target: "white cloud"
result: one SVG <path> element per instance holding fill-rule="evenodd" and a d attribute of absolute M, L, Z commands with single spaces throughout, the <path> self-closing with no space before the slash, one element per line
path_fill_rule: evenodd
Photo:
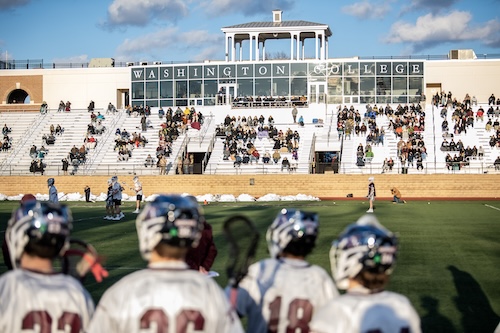
<path fill-rule="evenodd" d="M 265 0 L 203 0 L 200 4 L 203 9 L 210 15 L 221 16 L 233 13 L 238 13 L 247 16 L 258 14 L 267 13 L 271 18 L 271 11 L 277 8 L 284 10 L 290 9 L 294 6 L 295 0 L 277 0 L 273 1 Z"/>
<path fill-rule="evenodd" d="M 404 13 L 416 10 L 426 10 L 435 13 L 442 11 L 447 10 L 455 4 L 459 0 L 412 0 L 408 6 L 403 7 L 402 12 Z"/>
<path fill-rule="evenodd" d="M 153 22 L 157 19 L 174 22 L 183 17 L 187 16 L 188 12 L 187 1 L 179 0 L 114 0 L 112 4 L 108 8 L 108 22 L 105 24 L 112 27 L 115 26 L 122 26 L 126 25 L 143 26 Z"/>
<path fill-rule="evenodd" d="M 0 0 L 0 10 L 2 10 L 11 9 L 16 7 L 20 7 L 30 2 L 30 0 Z"/>
<path fill-rule="evenodd" d="M 52 62 L 55 63 L 63 64 L 68 63 L 88 63 L 89 61 L 88 55 L 84 54 L 82 55 L 78 55 L 69 57 L 61 58 L 56 58 L 52 59 Z"/>
<path fill-rule="evenodd" d="M 461 11 L 454 11 L 447 15 L 439 15 L 429 14 L 419 17 L 414 24 L 406 22 L 400 21 L 393 24 L 389 34 L 385 40 L 388 43 L 408 43 L 412 45 L 413 52 L 420 51 L 438 44 L 450 42 L 481 41 L 487 45 L 498 43 L 498 36 L 500 33 L 500 20 L 491 20 L 487 22 L 478 24 L 472 24 L 472 16 L 469 12 Z"/>
<path fill-rule="evenodd" d="M 220 47 L 223 37 L 219 34 L 215 35 L 203 30 L 185 32 L 181 32 L 176 28 L 171 27 L 148 34 L 132 39 L 126 39 L 117 49 L 117 57 L 121 58 L 125 56 L 129 59 L 134 55 L 141 55 L 151 59 L 163 59 L 168 58 L 174 60 L 184 60 L 187 58 L 181 54 L 183 52 L 192 54 L 194 50 L 198 54 L 192 60 L 199 60 L 212 59 L 216 52 L 220 52 Z"/>
<path fill-rule="evenodd" d="M 354 16 L 361 19 L 378 18 L 383 18 L 391 9 L 388 3 L 384 3 L 380 4 L 368 2 L 369 1 L 363 1 L 365 2 L 360 2 L 350 5 L 342 7 L 342 12 L 346 13 L 346 14 Z"/>

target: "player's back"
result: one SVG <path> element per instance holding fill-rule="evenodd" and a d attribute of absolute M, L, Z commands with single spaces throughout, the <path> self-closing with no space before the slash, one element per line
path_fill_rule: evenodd
<path fill-rule="evenodd" d="M 169 265 L 157 266 L 139 271 L 126 276 L 105 292 L 98 306 L 90 327 L 89 332 L 93 333 L 98 332 L 108 333 L 119 332 L 143 332 L 146 328 L 156 327 L 158 332 L 166 332 L 170 333 L 183 332 L 190 326 L 193 331 L 208 332 L 242 332 L 241 324 L 235 313 L 231 308 L 222 290 L 214 280 L 205 276 L 197 271 L 188 269 L 186 264 Z"/>
<path fill-rule="evenodd" d="M 240 287 L 244 289 L 238 292 L 238 313 L 248 317 L 248 332 L 283 332 L 299 330 L 303 332 L 308 332 L 308 324 L 314 311 L 331 299 L 339 295 L 331 278 L 326 271 L 318 266 L 312 265 L 303 260 L 283 259 L 266 259 L 252 265 L 246 278 L 240 283 Z"/>
<path fill-rule="evenodd" d="M 75 278 L 62 274 L 41 274 L 22 269 L 18 269 L 5 273 L 0 279 L 0 333 L 25 332 L 57 332 L 66 330 L 70 327 L 72 332 L 81 332 L 87 328 L 94 309 L 94 304 L 89 294 Z"/>
<path fill-rule="evenodd" d="M 311 323 L 312 331 L 316 333 L 324 333 L 337 332 L 348 333 L 355 332 L 359 333 L 372 332 L 397 333 L 405 332 L 412 333 L 421 332 L 420 323 L 420 318 L 408 299 L 404 296 L 399 294 L 387 291 L 377 293 L 371 294 L 349 292 L 330 302 L 316 312 Z"/>

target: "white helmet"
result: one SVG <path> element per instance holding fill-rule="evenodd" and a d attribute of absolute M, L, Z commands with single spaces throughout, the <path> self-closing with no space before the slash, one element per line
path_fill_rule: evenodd
<path fill-rule="evenodd" d="M 292 209 L 282 209 L 268 229 L 266 235 L 266 239 L 271 257 L 278 258 L 285 249 L 286 252 L 301 256 L 305 256 L 311 252 L 315 245 L 315 241 L 318 234 L 319 225 L 318 214 Z"/>
<path fill-rule="evenodd" d="M 72 227 L 72 218 L 70 210 L 67 206 L 54 203 L 42 202 L 31 200 L 21 205 L 12 215 L 11 219 L 9 220 L 5 235 L 11 261 L 14 268 L 18 267 L 22 254 L 27 251 L 41 257 L 51 259 L 63 255 L 66 250 L 69 246 L 69 238 Z"/>
<path fill-rule="evenodd" d="M 144 260 L 149 260 L 151 252 L 161 242 L 175 246 L 182 247 L 196 247 L 200 239 L 203 228 L 204 217 L 203 212 L 196 199 L 192 196 L 168 195 L 160 195 L 147 205 L 139 215 L 136 221 L 136 227 L 138 235 L 140 252 Z"/>
<path fill-rule="evenodd" d="M 338 288 L 342 290 L 347 290 L 349 283 L 349 279 L 354 278 L 361 272 L 365 270 L 375 273 L 384 273 L 388 275 L 392 273 L 395 264 L 398 246 L 398 241 L 396 236 L 391 232 L 381 225 L 373 214 L 368 214 L 363 216 L 355 223 L 348 225 L 336 240 L 332 244 L 330 255 L 331 271 Z"/>

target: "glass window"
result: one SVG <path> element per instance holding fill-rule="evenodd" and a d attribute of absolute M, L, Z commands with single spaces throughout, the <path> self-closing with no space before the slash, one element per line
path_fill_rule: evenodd
<path fill-rule="evenodd" d="M 146 99 L 154 99 L 158 98 L 158 81 L 154 82 L 147 82 L 146 85 Z"/>
<path fill-rule="evenodd" d="M 378 77 L 376 80 L 376 85 L 377 83 L 376 90 L 376 94 L 379 95 L 391 95 L 391 83 L 392 81 L 390 77 Z"/>
<path fill-rule="evenodd" d="M 207 106 L 211 106 L 215 105 L 215 99 L 213 98 L 205 98 L 204 101 L 204 105 Z"/>
<path fill-rule="evenodd" d="M 376 99 L 377 103 L 382 104 L 386 104 L 391 103 L 391 97 L 389 96 L 377 96 Z"/>
<path fill-rule="evenodd" d="M 171 81 L 161 81 L 160 84 L 160 98 L 173 98 L 173 82 Z"/>
<path fill-rule="evenodd" d="M 270 96 L 271 94 L 271 79 L 255 79 L 255 94 L 258 96 Z"/>
<path fill-rule="evenodd" d="M 273 64 L 272 69 L 273 67 L 273 77 L 288 77 L 289 75 L 289 64 L 287 63 L 279 63 L 277 64 Z"/>
<path fill-rule="evenodd" d="M 359 95 L 359 77 L 345 77 L 344 80 L 344 95 Z"/>
<path fill-rule="evenodd" d="M 187 81 L 176 81 L 175 84 L 175 97 L 178 98 L 186 98 L 187 96 Z"/>
<path fill-rule="evenodd" d="M 376 73 L 376 67 L 374 62 L 361 62 L 360 65 L 359 72 L 360 70 L 360 75 L 367 76 L 374 76 Z"/>
<path fill-rule="evenodd" d="M 415 95 L 420 96 L 422 92 L 423 86 L 423 78 L 421 77 L 410 77 L 409 80 L 409 95 Z"/>
<path fill-rule="evenodd" d="M 167 99 L 169 100 L 160 100 L 160 105 L 163 107 L 172 107 L 173 105 L 173 100 L 171 99 Z"/>
<path fill-rule="evenodd" d="M 292 63 L 291 66 L 291 76 L 307 76 L 307 63 Z"/>
<path fill-rule="evenodd" d="M 289 95 L 289 78 L 274 78 L 273 81 L 273 96 L 284 96 L 288 97 Z"/>
<path fill-rule="evenodd" d="M 360 103 L 369 104 L 367 103 L 371 104 L 375 103 L 375 96 L 361 96 L 360 99 Z"/>
<path fill-rule="evenodd" d="M 215 97 L 218 91 L 217 85 L 217 81 L 215 80 L 205 80 L 204 83 L 204 97 Z"/>
<path fill-rule="evenodd" d="M 347 62 L 345 63 L 344 64 L 344 75 L 347 76 L 359 76 L 359 63 L 357 62 Z"/>
<path fill-rule="evenodd" d="M 328 80 L 328 94 L 331 96 L 341 96 L 342 94 L 342 78 L 340 77 L 329 77 Z"/>
<path fill-rule="evenodd" d="M 200 80 L 190 80 L 189 83 L 189 94 L 190 98 L 194 98 L 201 97 L 201 87 L 202 81 Z"/>
<path fill-rule="evenodd" d="M 144 83 L 142 82 L 132 82 L 132 99 L 143 99 L 144 97 Z"/>
<path fill-rule="evenodd" d="M 158 107 L 158 100 L 146 100 L 146 103 L 145 104 L 151 107 Z"/>
<path fill-rule="evenodd" d="M 249 78 L 253 77 L 254 71 L 254 65 L 252 64 L 247 64 L 245 65 L 237 65 L 237 74 L 238 78 L 243 78 L 241 77 Z"/>
<path fill-rule="evenodd" d="M 188 104 L 187 99 L 176 99 L 175 102 L 175 106 L 184 107 L 182 106 L 187 106 Z"/>
<path fill-rule="evenodd" d="M 255 67 L 255 77 L 271 77 L 272 72 L 271 69 L 271 64 L 256 64 Z"/>
<path fill-rule="evenodd" d="M 133 101 L 132 102 L 132 106 L 142 106 L 144 105 L 144 101 L 142 100 L 135 100 Z"/>
<path fill-rule="evenodd" d="M 362 77 L 360 80 L 360 95 L 375 95 L 375 77 Z"/>
<path fill-rule="evenodd" d="M 326 77 L 327 69 L 327 64 L 325 63 L 309 63 L 308 66 L 308 74 L 309 76 L 320 77 Z"/>
<path fill-rule="evenodd" d="M 407 101 L 407 77 L 394 77 L 393 80 L 393 102 L 396 103 L 406 103 Z"/>
<path fill-rule="evenodd" d="M 291 85 L 291 95 L 294 96 L 306 96 L 307 94 L 307 79 L 305 78 L 298 78 L 294 77 L 296 78 L 292 78 Z"/>
<path fill-rule="evenodd" d="M 202 66 L 190 66 L 189 69 L 189 77 L 190 79 L 199 78 L 201 79 L 203 75 L 203 71 Z"/>
<path fill-rule="evenodd" d="M 253 87 L 253 79 L 238 79 L 238 95 L 241 96 L 254 96 Z"/>

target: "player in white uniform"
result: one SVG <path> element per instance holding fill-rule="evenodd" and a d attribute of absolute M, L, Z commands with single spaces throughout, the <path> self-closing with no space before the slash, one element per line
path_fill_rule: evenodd
<path fill-rule="evenodd" d="M 321 306 L 331 299 L 339 295 L 329 274 L 322 268 L 309 263 L 304 259 L 314 248 L 319 226 L 318 214 L 292 209 L 283 209 L 278 215 L 267 231 L 266 238 L 271 258 L 262 260 L 250 266 L 247 276 L 240 282 L 237 297 L 237 311 L 240 316 L 248 317 L 247 332 L 298 332 L 305 333 L 309 332 L 309 322 L 314 312 Z"/>
<path fill-rule="evenodd" d="M 0 333 L 25 332 L 82 332 L 86 330 L 94 310 L 94 303 L 88 292 L 84 289 L 80 282 L 71 276 L 55 272 L 53 261 L 64 253 L 69 245 L 69 238 L 72 225 L 71 213 L 67 207 L 57 204 L 33 200 L 24 204 L 14 212 L 6 231 L 6 242 L 9 250 L 10 258 L 14 269 L 3 274 L 0 278 Z"/>
<path fill-rule="evenodd" d="M 123 188 L 119 182 L 118 183 L 118 178 L 116 175 L 111 177 L 112 185 L 112 196 L 115 216 L 109 219 L 112 220 L 119 220 L 123 218 L 124 216 L 123 212 L 121 210 L 122 198 L 122 194 Z"/>
<path fill-rule="evenodd" d="M 175 332 L 238 333 L 243 332 L 240 320 L 230 305 L 223 291 L 214 280 L 189 268 L 184 259 L 189 248 L 197 245 L 202 231 L 203 211 L 193 196 L 161 195 L 145 207 L 136 220 L 140 251 L 143 258 L 148 261 L 148 268 L 133 273 L 123 278 L 104 293 L 98 305 L 89 329 L 89 333 L 154 332 L 177 333 Z"/>
<path fill-rule="evenodd" d="M 140 177 L 136 176 L 133 178 L 134 186 L 134 190 L 136 194 L 136 210 L 132 213 L 134 213 L 138 214 L 140 211 L 140 206 L 143 196 L 142 184 L 139 180 L 139 178 Z"/>
<path fill-rule="evenodd" d="M 338 298 L 334 299 L 315 313 L 310 324 L 312 333 L 327 333 L 334 332 L 349 333 L 353 332 L 360 333 L 374 332 L 393 333 L 421 333 L 420 318 L 408 299 L 400 294 L 384 290 L 388 282 L 396 261 L 398 241 L 395 235 L 381 225 L 373 214 L 367 214 L 359 219 L 356 223 L 349 225 L 333 243 L 330 253 L 332 273 L 338 288 L 347 292 Z"/>

